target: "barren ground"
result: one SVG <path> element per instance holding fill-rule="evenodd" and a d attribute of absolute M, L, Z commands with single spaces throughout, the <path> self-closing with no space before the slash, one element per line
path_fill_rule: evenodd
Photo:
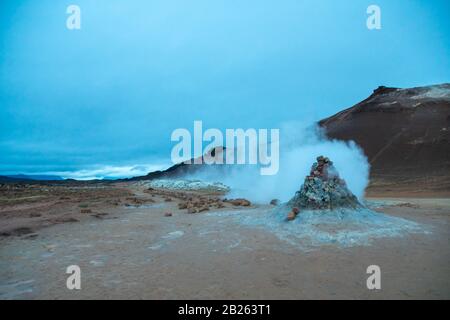
<path fill-rule="evenodd" d="M 330 244 L 304 251 L 278 237 L 273 231 L 241 224 L 236 221 L 236 215 L 262 215 L 271 208 L 263 203 L 241 208 L 225 202 L 224 208 L 214 208 L 197 214 L 187 214 L 185 209 L 177 209 L 182 197 L 218 198 L 216 194 L 194 194 L 172 193 L 162 190 L 149 191 L 134 184 L 120 183 L 115 184 L 86 184 L 46 186 L 32 186 L 0 189 L 0 299 L 9 299 L 233 299 L 450 299 L 450 198 L 400 197 L 396 199 L 395 194 L 369 199 L 382 205 L 376 210 L 391 216 L 401 217 L 427 226 L 431 232 L 422 234 L 405 234 L 400 237 L 377 239 L 368 244 L 345 247 Z M 382 273 L 382 290 L 371 291 L 366 288 L 366 267 L 376 264 L 380 266 Z M 82 289 L 70 291 L 66 287 L 66 268 L 70 265 L 80 265 Z"/>

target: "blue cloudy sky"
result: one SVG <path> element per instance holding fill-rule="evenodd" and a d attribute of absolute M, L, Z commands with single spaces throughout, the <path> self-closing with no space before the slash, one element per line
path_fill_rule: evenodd
<path fill-rule="evenodd" d="M 339 0 L 189 0 L 1 0 L 0 5 L 0 174 L 23 172 L 29 173 L 72 172 L 75 177 L 132 175 L 170 164 L 170 133 L 178 127 L 192 128 L 193 120 L 203 120 L 205 127 L 230 128 L 273 128 L 289 120 L 316 120 L 333 114 L 365 98 L 379 85 L 408 87 L 450 82 L 450 2 L 446 0 Z M 382 11 L 382 30 L 375 31 L 366 29 L 366 8 L 373 3 L 379 5 Z M 81 9 L 81 30 L 67 30 L 66 25 L 66 7 L 76 3 Z"/>

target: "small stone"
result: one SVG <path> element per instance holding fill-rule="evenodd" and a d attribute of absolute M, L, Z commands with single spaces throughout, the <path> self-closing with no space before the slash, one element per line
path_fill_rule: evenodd
<path fill-rule="evenodd" d="M 172 215 L 172 213 L 168 212 L 167 212 L 163 215 L 166 217 L 171 217 Z"/>
<path fill-rule="evenodd" d="M 186 203 L 180 203 L 178 206 L 179 209 L 187 209 L 188 208 L 188 204 Z"/>
<path fill-rule="evenodd" d="M 196 209 L 192 207 L 190 209 L 189 207 L 187 211 L 189 214 L 193 214 L 197 213 L 197 209 Z"/>
<path fill-rule="evenodd" d="M 236 199 L 232 200 L 229 200 L 229 202 L 235 206 L 250 206 L 251 204 L 251 202 L 245 199 Z"/>
<path fill-rule="evenodd" d="M 296 216 L 296 215 L 295 213 L 291 211 L 291 213 L 290 211 L 287 217 L 287 220 L 290 221 L 291 221 L 295 220 Z"/>
<path fill-rule="evenodd" d="M 274 199 L 270 201 L 270 205 L 275 206 L 279 205 L 280 201 L 281 200 L 275 199 Z"/>

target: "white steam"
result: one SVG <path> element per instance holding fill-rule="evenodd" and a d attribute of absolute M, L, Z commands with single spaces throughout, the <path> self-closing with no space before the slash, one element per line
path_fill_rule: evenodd
<path fill-rule="evenodd" d="M 364 192 L 368 183 L 369 171 L 369 165 L 365 156 L 360 148 L 353 142 L 348 143 L 340 141 L 328 141 L 317 126 L 306 126 L 300 123 L 287 123 L 280 128 L 280 165 L 279 172 L 272 176 L 261 176 L 258 166 L 244 165 L 235 165 L 223 172 L 220 168 L 208 166 L 190 177 L 207 181 L 219 181 L 231 187 L 230 197 L 244 197 L 253 201 L 265 203 L 275 198 L 285 201 L 289 200 L 300 188 L 304 181 L 305 176 L 309 174 L 310 169 L 317 156 L 324 155 L 332 160 L 341 178 L 345 180 L 349 189 L 360 199 L 364 196 Z"/>

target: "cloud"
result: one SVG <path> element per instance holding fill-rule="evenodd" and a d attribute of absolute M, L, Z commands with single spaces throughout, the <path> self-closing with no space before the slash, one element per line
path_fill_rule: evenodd
<path fill-rule="evenodd" d="M 272 128 L 283 121 L 311 116 L 319 120 L 361 100 L 380 84 L 404 87 L 449 81 L 448 29 L 447 1 L 431 1 L 413 6 L 409 0 L 392 1 L 382 0 L 380 7 L 398 20 L 389 24 L 389 32 L 370 32 L 365 26 L 366 8 L 356 1 L 273 1 L 146 1 L 76 0 L 82 11 L 82 29 L 69 31 L 66 27 L 66 9 L 70 2 L 49 0 L 1 0 L 0 16 L 0 172 L 36 167 L 36 173 L 46 170 L 86 169 L 95 164 L 126 165 L 133 163 L 152 163 L 153 158 L 170 159 L 170 135 L 173 130 L 191 126 L 194 120 L 201 120 L 210 128 Z"/>
<path fill-rule="evenodd" d="M 86 180 L 99 179 L 112 179 L 125 178 L 145 175 L 153 171 L 165 169 L 167 166 L 163 165 L 147 164 L 141 164 L 143 165 L 127 166 L 100 166 L 92 167 L 88 169 L 77 170 L 71 171 L 52 171 L 44 172 L 41 174 L 50 175 L 56 175 L 66 179 Z"/>

